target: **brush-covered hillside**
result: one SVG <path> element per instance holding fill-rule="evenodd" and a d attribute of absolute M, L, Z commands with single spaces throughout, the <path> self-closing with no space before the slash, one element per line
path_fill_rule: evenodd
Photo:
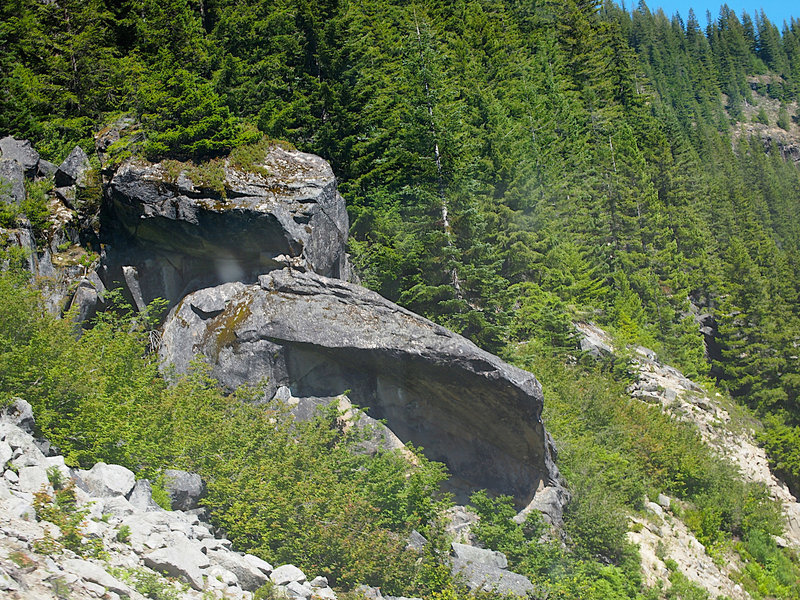
<path fill-rule="evenodd" d="M 0 7 L 0 220 L 4 254 L 0 285 L 0 401 L 21 397 L 33 406 L 39 435 L 57 446 L 69 466 L 87 468 L 98 461 L 120 464 L 156 485 L 168 467 L 197 472 L 208 483 L 207 518 L 243 552 L 324 575 L 341 595 L 365 583 L 397 596 L 447 599 L 486 594 L 451 567 L 452 538 L 504 553 L 509 571 L 527 577 L 531 597 L 596 599 L 799 598 L 800 566 L 795 500 L 800 482 L 800 21 L 777 25 L 765 14 L 737 14 L 726 5 L 706 20 L 597 1 L 182 0 L 6 0 Z M 363 452 L 365 432 L 345 425 L 355 404 L 384 422 L 399 443 Z M 309 421 L 285 417 L 300 398 L 349 398 Z M 328 303 L 301 324 L 291 296 L 294 303 L 324 297 Z M 469 533 L 461 531 L 456 503 L 470 506 Z M 413 531 L 427 540 L 420 551 L 406 548 Z M 487 381 L 501 382 L 496 390 L 465 397 Z M 169 335 L 182 327 L 193 333 L 182 346 Z M 349 321 L 326 320 L 344 303 Z M 282 327 L 257 315 L 280 312 Z M 423 333 L 406 336 L 401 321 Z"/>

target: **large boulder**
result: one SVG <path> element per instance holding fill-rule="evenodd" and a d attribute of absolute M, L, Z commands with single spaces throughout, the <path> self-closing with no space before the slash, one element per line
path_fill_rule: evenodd
<path fill-rule="evenodd" d="M 170 498 L 171 506 L 172 510 L 179 510 L 186 511 L 198 508 L 198 504 L 205 494 L 205 485 L 198 474 L 176 469 L 167 469 L 164 473 L 164 487 Z"/>
<path fill-rule="evenodd" d="M 473 562 L 458 558 L 454 558 L 451 565 L 451 569 L 454 576 L 472 591 L 481 591 L 498 595 L 524 598 L 535 593 L 536 589 L 529 579 L 524 576 L 485 563 Z"/>
<path fill-rule="evenodd" d="M 227 159 L 197 168 L 173 160 L 155 164 L 132 159 L 124 163 L 114 172 L 106 191 L 106 208 L 102 221 L 106 283 L 124 280 L 122 270 L 125 266 L 135 269 L 139 288 L 145 303 L 162 296 L 174 304 L 188 292 L 230 281 L 255 281 L 258 274 L 290 264 L 325 276 L 347 278 L 349 270 L 345 249 L 348 230 L 348 220 L 344 201 L 337 190 L 336 180 L 329 164 L 317 156 L 276 147 L 269 148 L 263 160 L 245 170 Z"/>
<path fill-rule="evenodd" d="M 0 139 L 0 157 L 5 160 L 14 161 L 20 165 L 26 175 L 31 178 L 37 175 L 39 162 L 39 154 L 33 148 L 29 140 L 17 140 L 12 137 L 8 136 Z"/>
<path fill-rule="evenodd" d="M 354 404 L 369 408 L 371 416 L 383 420 L 401 440 L 423 446 L 428 457 L 446 463 L 451 474 L 451 489 L 462 502 L 472 491 L 483 488 L 515 497 L 520 508 L 528 504 L 541 486 L 558 485 L 558 472 L 553 461 L 554 447 L 541 422 L 542 387 L 532 374 L 507 364 L 463 338 L 355 284 L 283 268 L 261 276 L 258 284 L 230 283 L 188 294 L 171 312 L 165 324 L 161 353 L 165 363 L 174 365 L 178 373 L 186 371 L 192 358 L 198 354 L 213 365 L 213 373 L 228 390 L 247 382 L 267 381 L 267 398 L 271 398 L 280 386 L 287 386 L 295 397 L 333 397 L 347 390 Z"/>

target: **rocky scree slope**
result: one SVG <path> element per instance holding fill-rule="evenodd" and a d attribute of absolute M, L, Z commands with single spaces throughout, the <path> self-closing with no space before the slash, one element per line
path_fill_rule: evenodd
<path fill-rule="evenodd" d="M 750 428 L 733 426 L 731 416 L 719 394 L 711 394 L 673 367 L 661 363 L 654 352 L 641 346 L 630 347 L 630 365 L 635 374 L 635 380 L 626 391 L 635 399 L 658 406 L 667 414 L 694 425 L 703 441 L 716 450 L 719 455 L 736 466 L 744 480 L 764 484 L 769 493 L 781 506 L 784 518 L 784 535 L 775 538 L 778 546 L 800 548 L 800 504 L 785 484 L 771 472 L 765 450 L 757 445 L 754 431 Z M 688 579 L 707 590 L 712 597 L 726 596 L 737 600 L 750 597 L 734 579 L 743 566 L 733 554 L 726 556 L 725 562 L 714 561 L 703 546 L 675 513 L 680 501 L 661 494 L 646 503 L 647 517 L 632 517 L 637 524 L 628 534 L 628 538 L 639 546 L 645 583 L 652 586 L 668 578 L 667 559 L 673 560 Z M 611 337 L 604 330 L 592 323 L 575 323 L 581 339 L 581 350 L 596 356 L 618 355 L 619 351 Z"/>
<path fill-rule="evenodd" d="M 0 591 L 11 600 L 123 598 L 137 600 L 152 596 L 205 600 L 214 599 L 248 600 L 260 587 L 271 583 L 278 593 L 288 598 L 336 600 L 324 577 L 310 579 L 293 564 L 275 568 L 256 556 L 232 551 L 230 541 L 213 535 L 210 526 L 202 520 L 205 511 L 196 507 L 202 491 L 194 475 L 173 470 L 167 484 L 173 507 L 182 506 L 185 510 L 163 510 L 152 499 L 149 481 L 136 481 L 132 472 L 121 466 L 98 463 L 88 470 L 76 470 L 65 467 L 63 455 L 44 455 L 48 445 L 32 438 L 33 422 L 30 406 L 19 400 L 0 417 Z M 84 516 L 78 527 L 79 535 L 70 542 L 46 511 L 55 504 L 46 500 L 55 498 L 53 468 L 60 474 L 60 489 L 74 485 L 76 504 L 61 509 L 62 513 Z"/>

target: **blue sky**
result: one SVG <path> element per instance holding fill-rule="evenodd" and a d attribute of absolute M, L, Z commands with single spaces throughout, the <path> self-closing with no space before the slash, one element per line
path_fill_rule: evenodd
<path fill-rule="evenodd" d="M 690 8 L 693 8 L 701 27 L 705 27 L 706 21 L 706 11 L 710 10 L 713 18 L 718 17 L 720 6 L 725 3 L 739 15 L 744 11 L 751 15 L 763 9 L 768 19 L 782 29 L 783 21 L 790 22 L 790 15 L 796 19 L 800 18 L 800 2 L 793 0 L 729 0 L 725 2 L 721 0 L 645 0 L 648 7 L 652 12 L 660 7 L 664 10 L 665 14 L 670 17 L 678 12 L 685 21 Z M 630 9 L 638 4 L 638 0 L 625 0 L 625 6 Z"/>

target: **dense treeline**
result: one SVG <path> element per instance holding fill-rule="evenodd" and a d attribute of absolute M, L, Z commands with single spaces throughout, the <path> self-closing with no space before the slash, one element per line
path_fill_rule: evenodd
<path fill-rule="evenodd" d="M 703 26 L 692 12 L 685 21 L 649 10 L 643 1 L 632 12 L 597 0 L 466 0 L 443 2 L 376 0 L 177 0 L 6 1 L 0 7 L 0 132 L 32 139 L 44 156 L 57 161 L 77 142 L 91 149 L 93 132 L 122 112 L 134 114 L 148 134 L 142 152 L 149 158 L 199 159 L 220 155 L 265 133 L 331 160 L 351 214 L 351 253 L 365 285 L 466 335 L 484 347 L 524 363 L 516 344 L 555 358 L 574 351 L 571 319 L 592 319 L 613 330 L 620 341 L 646 344 L 693 376 L 712 376 L 765 420 L 764 441 L 774 463 L 795 489 L 800 489 L 800 362 L 795 350 L 800 340 L 800 172 L 775 141 L 769 146 L 743 129 L 747 121 L 798 136 L 800 89 L 800 21 L 779 28 L 763 13 L 738 16 L 726 6 Z M 694 315 L 697 311 L 713 315 L 716 328 L 708 357 Z M 617 546 L 586 553 L 622 563 L 626 554 Z M 729 506 L 726 532 L 744 535 Z M 705 490 L 707 498 L 723 498 L 716 483 Z M 624 440 L 606 456 L 630 451 Z"/>

